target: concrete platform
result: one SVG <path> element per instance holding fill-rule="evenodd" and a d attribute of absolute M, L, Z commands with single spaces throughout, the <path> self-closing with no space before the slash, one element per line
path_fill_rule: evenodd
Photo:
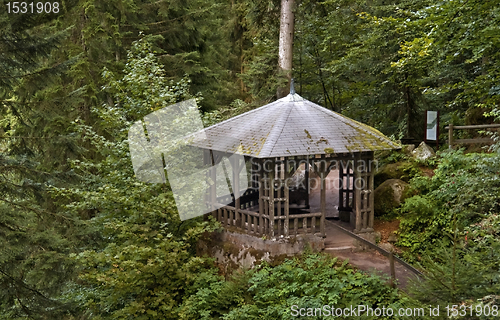
<path fill-rule="evenodd" d="M 354 243 L 354 239 L 345 233 L 338 230 L 331 224 L 337 224 L 350 231 L 352 231 L 351 226 L 347 223 L 337 220 L 328 220 L 328 218 L 325 222 L 325 231 L 326 235 L 325 242 L 325 251 L 342 251 L 346 250 L 351 251 L 355 248 Z"/>

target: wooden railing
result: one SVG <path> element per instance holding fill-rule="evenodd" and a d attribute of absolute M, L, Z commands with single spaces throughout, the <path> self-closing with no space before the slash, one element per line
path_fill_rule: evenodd
<path fill-rule="evenodd" d="M 444 128 L 448 130 L 448 138 L 449 148 L 452 149 L 454 144 L 461 144 L 484 143 L 493 143 L 493 141 L 490 137 L 470 139 L 453 139 L 453 130 L 466 129 L 478 129 L 499 128 L 500 124 L 473 125 L 455 126 L 451 124 Z"/>
<path fill-rule="evenodd" d="M 241 194 L 240 199 L 240 203 L 242 208 L 246 209 L 258 205 L 258 190 L 252 189 L 253 188 L 248 188 L 245 192 Z M 232 194 L 228 194 L 223 196 L 217 197 L 217 202 L 220 203 L 226 203 L 230 206 L 234 206 L 234 198 Z"/>
<path fill-rule="evenodd" d="M 324 226 L 321 226 L 322 221 L 321 216 L 321 212 L 316 213 L 294 214 L 288 215 L 288 220 L 285 215 L 275 216 L 271 219 L 270 215 L 264 214 L 243 209 L 236 210 L 234 206 L 223 205 L 218 203 L 214 204 L 206 203 L 213 208 L 212 214 L 215 219 L 221 223 L 223 227 L 231 229 L 232 228 L 247 234 L 261 237 L 266 236 L 271 238 L 285 236 L 283 237 L 296 236 L 302 234 L 316 234 L 319 230 L 324 230 Z"/>
<path fill-rule="evenodd" d="M 415 268 L 403 260 L 397 257 L 391 252 L 383 249 L 377 245 L 359 236 L 340 226 L 335 223 L 331 223 L 336 229 L 348 235 L 358 241 L 371 248 L 376 250 L 384 256 L 388 258 L 389 260 L 391 276 L 391 285 L 395 287 L 396 276 L 395 271 L 395 267 L 394 263 L 396 262 L 400 264 L 408 270 L 410 271 L 418 278 L 422 277 L 423 275 L 421 271 Z"/>

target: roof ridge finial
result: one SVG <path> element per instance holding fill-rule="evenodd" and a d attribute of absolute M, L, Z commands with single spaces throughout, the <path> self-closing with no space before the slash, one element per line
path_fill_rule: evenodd
<path fill-rule="evenodd" d="M 296 93 L 295 91 L 294 84 L 294 80 L 295 79 L 291 78 L 290 85 L 290 94 L 294 95 Z"/>

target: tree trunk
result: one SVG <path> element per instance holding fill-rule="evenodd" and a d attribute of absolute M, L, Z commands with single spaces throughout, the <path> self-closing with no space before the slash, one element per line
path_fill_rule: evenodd
<path fill-rule="evenodd" d="M 279 41 L 279 54 L 278 61 L 279 71 L 285 75 L 288 81 L 286 85 L 278 88 L 277 93 L 277 97 L 280 98 L 285 96 L 289 93 L 292 74 L 293 45 L 294 23 L 294 12 L 293 12 L 295 0 L 281 0 L 280 30 Z"/>

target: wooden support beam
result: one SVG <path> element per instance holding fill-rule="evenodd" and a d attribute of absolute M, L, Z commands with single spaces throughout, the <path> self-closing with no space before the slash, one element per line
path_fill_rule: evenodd
<path fill-rule="evenodd" d="M 494 140 L 491 138 L 475 138 L 473 139 L 457 139 L 453 140 L 453 144 L 455 145 L 460 144 L 465 144 L 484 143 L 494 143 Z"/>
<path fill-rule="evenodd" d="M 211 164 L 210 173 L 210 179 L 211 179 L 213 183 L 210 187 L 209 193 L 210 192 L 209 198 L 211 203 L 216 203 L 217 201 L 216 188 L 216 173 L 217 175 L 216 169 L 214 156 L 212 150 L 210 150 L 209 155 L 209 159 L 208 159 Z M 212 206 L 211 210 L 216 210 L 216 208 Z"/>
<path fill-rule="evenodd" d="M 262 161 L 260 161 L 260 169 L 258 174 L 259 176 L 259 235 L 263 235 L 265 231 L 263 227 L 264 225 L 263 214 L 264 216 L 264 199 L 263 201 L 264 193 L 264 182 L 265 176 L 264 169 L 262 166 Z"/>
<path fill-rule="evenodd" d="M 309 172 L 310 168 L 309 161 L 310 161 L 308 156 L 306 156 L 305 171 L 306 190 L 307 195 L 305 203 L 307 209 L 311 208 L 310 207 L 310 198 L 309 200 L 310 194 L 310 183 Z"/>
<path fill-rule="evenodd" d="M 284 179 L 285 183 L 284 186 L 284 196 L 285 200 L 284 207 L 285 216 L 284 227 L 284 234 L 287 238 L 289 235 L 289 191 L 288 178 L 290 175 L 288 162 L 286 160 L 285 162 L 285 172 Z"/>
<path fill-rule="evenodd" d="M 276 165 L 275 168 L 277 172 L 276 177 L 279 182 L 279 185 L 277 189 L 277 198 L 281 198 L 282 189 L 281 185 L 283 180 L 282 181 L 283 171 L 283 164 L 280 160 Z M 282 214 L 282 206 L 281 201 L 277 201 L 276 212 L 275 211 L 275 216 L 281 216 Z M 278 236 L 282 235 L 282 226 L 283 222 L 279 219 L 277 222 L 277 234 Z"/>
<path fill-rule="evenodd" d="M 358 169 L 358 164 L 359 156 L 356 156 L 356 157 L 353 168 L 354 170 L 354 183 L 353 188 L 354 186 L 355 214 L 356 218 L 355 225 L 355 233 L 360 232 L 362 228 L 361 213 L 361 190 L 360 186 L 356 184 L 357 179 L 360 177 L 360 173 Z"/>
<path fill-rule="evenodd" d="M 234 214 L 235 226 L 243 229 L 244 223 L 243 219 L 241 219 L 239 210 L 241 209 L 240 206 L 240 188 L 239 183 L 240 185 L 239 177 L 241 169 L 241 165 L 239 159 L 240 158 L 233 159 L 235 158 L 229 158 L 231 159 L 230 163 L 232 167 L 233 177 L 232 182 L 233 180 L 233 192 L 235 200 L 235 210 Z"/>
<path fill-rule="evenodd" d="M 452 149 L 453 147 L 453 124 L 450 124 L 448 128 L 448 137 L 449 145 L 449 149 Z"/>
<path fill-rule="evenodd" d="M 325 228 L 326 206 L 326 174 L 327 170 L 325 161 L 324 160 L 324 155 L 322 155 L 320 167 L 321 186 L 320 203 L 321 218 L 320 219 L 320 232 L 322 237 L 326 236 L 325 232 Z M 313 219 L 313 224 L 315 224 L 315 218 L 311 218 Z M 315 230 L 315 225 L 313 228 L 313 234 Z"/>
<path fill-rule="evenodd" d="M 368 168 L 369 172 L 368 177 L 369 180 L 368 185 L 370 193 L 368 194 L 369 200 L 369 219 L 368 228 L 372 230 L 373 232 L 374 222 L 374 171 L 372 159 L 373 161 L 374 157 L 373 153 L 371 153 L 371 157 L 368 160 Z"/>
<path fill-rule="evenodd" d="M 274 161 L 272 166 L 273 170 L 269 171 L 269 230 L 269 235 L 272 239 L 275 235 L 274 228 L 274 174 Z"/>

